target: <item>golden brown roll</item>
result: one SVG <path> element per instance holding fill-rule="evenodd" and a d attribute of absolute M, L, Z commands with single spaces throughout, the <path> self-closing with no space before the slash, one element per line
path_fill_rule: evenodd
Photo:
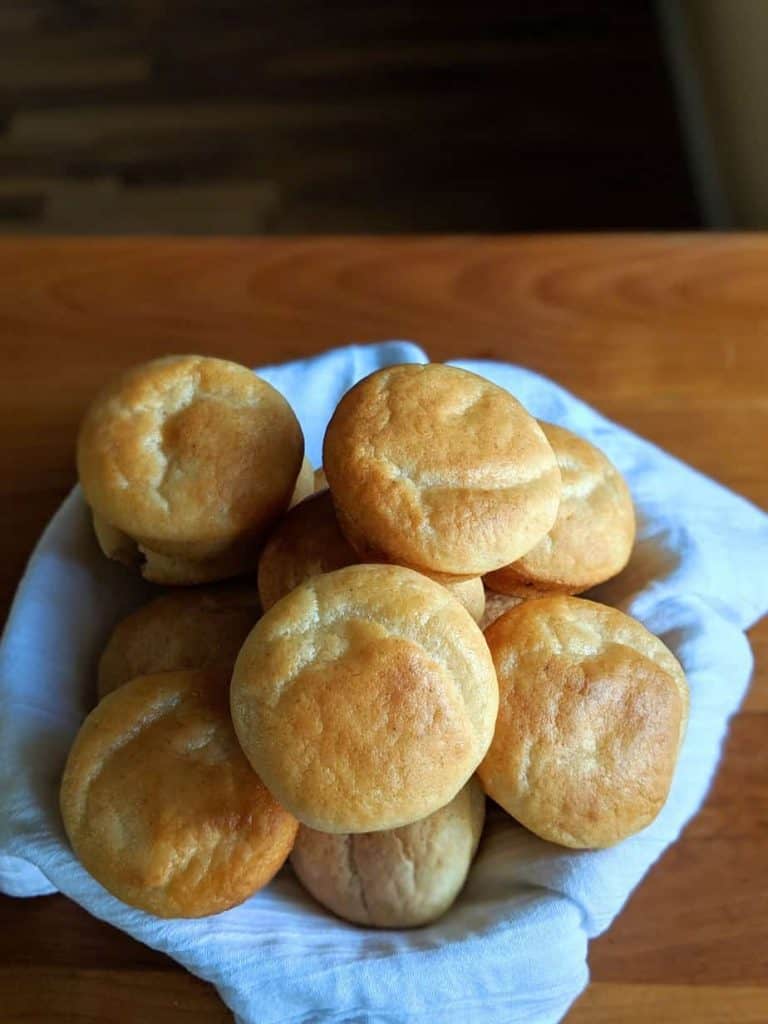
<path fill-rule="evenodd" d="M 329 491 L 324 490 L 303 501 L 301 507 L 291 509 L 276 527 L 265 546 L 259 561 L 258 582 L 262 605 L 265 611 L 298 585 L 313 576 L 358 563 L 359 558 L 340 530 Z M 439 580 L 470 613 L 477 622 L 482 617 L 485 607 L 485 594 L 481 577 Z"/>
<path fill-rule="evenodd" d="M 478 576 L 515 561 L 543 538 L 555 521 L 560 494 L 560 474 L 553 451 L 539 425 L 510 394 L 488 381 L 467 371 L 438 364 L 393 366 L 379 371 L 362 380 L 342 398 L 327 429 L 324 445 L 324 467 L 343 533 L 366 561 L 385 561 L 456 576 Z"/>
<path fill-rule="evenodd" d="M 562 495 L 556 520 L 548 534 L 519 560 L 486 576 L 486 584 L 495 591 L 524 597 L 547 592 L 580 593 L 618 574 L 628 562 L 635 539 L 635 517 L 631 494 L 621 474 L 601 451 L 584 439 L 561 427 L 542 422 L 541 426 L 556 455 L 562 478 Z"/>
<path fill-rule="evenodd" d="M 422 820 L 397 829 L 361 834 L 332 835 L 301 826 L 291 856 L 291 863 L 300 881 L 319 902 L 338 916 L 355 923 L 384 928 L 416 927 L 434 921 L 448 910 L 462 889 L 481 836 L 485 813 L 485 795 L 474 777 L 448 805 Z"/>
<path fill-rule="evenodd" d="M 119 622 L 113 631 L 101 657 L 98 669 L 98 694 L 100 698 L 137 676 L 188 668 L 203 668 L 217 665 L 232 668 L 241 646 L 260 614 L 260 604 L 255 587 L 242 585 L 231 585 L 213 588 L 201 588 L 164 595 L 151 601 Z"/>
<path fill-rule="evenodd" d="M 228 713 L 228 671 L 219 669 L 164 673 L 135 679 L 109 694 L 86 718 L 70 752 L 62 780 L 60 800 L 64 824 L 73 849 L 84 866 L 107 890 L 125 902 L 161 917 L 197 917 L 217 913 L 240 903 L 269 882 L 288 856 L 298 827 L 294 818 L 279 806 L 250 767 L 237 742 Z"/>
<path fill-rule="evenodd" d="M 493 743 L 478 772 L 487 793 L 523 825 L 543 838 L 571 848 L 608 847 L 651 823 L 666 802 L 687 717 L 688 689 L 682 668 L 664 644 L 633 619 L 616 610 L 594 602 L 560 595 L 525 601 L 500 617 L 485 633 L 499 677 L 500 707 Z"/>
<path fill-rule="evenodd" d="M 403 826 L 426 816 L 448 803 L 468 780 L 490 744 L 498 705 L 498 690 L 490 654 L 480 630 L 467 611 L 444 588 L 412 570 L 393 566 L 357 565 L 309 579 L 273 606 L 253 629 L 237 658 L 231 689 L 231 709 L 236 732 L 248 759 L 278 800 L 306 825 L 327 832 L 366 832 Z"/>
<path fill-rule="evenodd" d="M 232 576 L 254 567 L 261 538 L 289 503 L 303 459 L 303 436 L 291 407 L 276 390 L 244 367 L 223 360 L 180 355 L 156 360 L 128 370 L 97 397 L 83 419 L 78 440 L 78 470 L 85 497 L 92 509 L 97 536 L 106 554 L 140 567 L 147 580 L 170 584 L 203 582 Z"/>
<path fill-rule="evenodd" d="M 323 466 L 314 471 L 314 491 L 319 492 L 327 489 L 328 485 Z"/>
<path fill-rule="evenodd" d="M 483 614 L 479 620 L 480 628 L 484 631 L 503 614 L 507 611 L 521 603 L 524 598 L 495 593 L 489 589 L 485 588 L 484 594 L 485 602 Z"/>
<path fill-rule="evenodd" d="M 315 473 L 311 463 L 306 456 L 303 459 L 289 507 L 293 507 L 315 492 Z"/>

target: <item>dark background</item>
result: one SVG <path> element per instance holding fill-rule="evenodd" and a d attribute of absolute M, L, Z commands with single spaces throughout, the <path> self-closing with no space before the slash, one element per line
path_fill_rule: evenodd
<path fill-rule="evenodd" d="M 260 0 L 0 0 L 0 232 L 136 233 L 145 232 L 280 234 L 297 232 L 522 231 L 690 228 L 700 226 L 653 4 L 623 0 L 614 4 L 568 0 L 473 2 Z"/>

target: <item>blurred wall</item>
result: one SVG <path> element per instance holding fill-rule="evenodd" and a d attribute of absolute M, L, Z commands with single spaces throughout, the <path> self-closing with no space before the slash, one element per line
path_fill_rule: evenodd
<path fill-rule="evenodd" d="M 712 227 L 768 228 L 768 0 L 680 0 L 678 4 L 660 0 L 660 13 L 668 28 L 694 168 L 709 223 Z"/>
<path fill-rule="evenodd" d="M 412 232 L 680 229 L 700 226 L 653 4 L 645 0 L 482 0 L 454 3 L 436 0 L 73 0 L 0 0 L 0 231 L 26 234 Z"/>

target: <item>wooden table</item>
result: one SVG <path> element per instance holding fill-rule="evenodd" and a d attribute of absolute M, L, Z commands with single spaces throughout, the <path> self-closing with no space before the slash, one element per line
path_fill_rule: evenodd
<path fill-rule="evenodd" d="M 78 418 L 97 387 L 119 367 L 163 353 L 192 351 L 226 356 L 252 365 L 302 356 L 339 344 L 396 337 L 417 340 L 437 360 L 460 356 L 508 359 L 548 374 L 603 411 L 756 501 L 768 507 L 768 237 L 648 236 L 641 237 L 163 241 L 1 241 L 0 246 L 0 423 L 1 427 L 0 588 L 7 603 L 37 535 L 74 479 L 73 446 Z M 641 1022 L 765 1022 L 768 1018 L 768 742 L 768 622 L 751 631 L 758 666 L 747 702 L 733 722 L 720 773 L 704 809 L 641 886 L 611 930 L 590 947 L 593 983 L 568 1017 L 570 1024 Z M 230 1020 L 213 989 L 58 896 L 0 903 L 0 1016 L 4 1021 L 210 1022 Z"/>

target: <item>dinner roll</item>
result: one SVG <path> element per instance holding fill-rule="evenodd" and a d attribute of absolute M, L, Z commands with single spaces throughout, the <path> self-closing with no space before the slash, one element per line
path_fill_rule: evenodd
<path fill-rule="evenodd" d="M 330 493 L 324 490 L 303 501 L 299 507 L 291 509 L 278 524 L 265 546 L 259 561 L 258 578 L 259 592 L 263 608 L 267 610 L 296 586 L 313 576 L 358 563 L 359 558 L 339 528 Z M 485 595 L 481 577 L 440 580 L 478 622 L 484 611 Z"/>
<path fill-rule="evenodd" d="M 315 491 L 315 475 L 311 462 L 304 456 L 291 499 L 289 508 L 301 502 Z"/>
<path fill-rule="evenodd" d="M 688 687 L 681 666 L 663 643 L 636 621 L 615 609 L 582 599 L 557 595 L 526 601 L 504 614 L 484 633 L 493 656 L 500 685 L 500 709 L 493 742 L 478 772 L 488 794 L 522 824 L 544 839 L 574 848 L 607 847 L 652 823 L 667 798 L 687 717 Z"/>
<path fill-rule="evenodd" d="M 584 439 L 561 427 L 546 423 L 540 424 L 556 455 L 562 478 L 562 495 L 556 520 L 548 534 L 519 560 L 486 576 L 486 585 L 499 592 L 522 596 L 545 592 L 579 593 L 618 574 L 628 562 L 635 539 L 635 517 L 631 494 L 621 474 L 601 451 Z"/>
<path fill-rule="evenodd" d="M 136 678 L 108 695 L 85 720 L 70 752 L 62 780 L 60 799 L 63 822 L 76 856 L 100 884 L 124 902 L 161 917 L 197 917 L 217 913 L 238 904 L 269 882 L 288 856 L 298 827 L 294 818 L 280 807 L 251 769 L 238 744 L 228 715 L 228 670 L 214 669 L 172 672 Z"/>
<path fill-rule="evenodd" d="M 260 604 L 254 587 L 230 585 L 171 593 L 154 599 L 119 622 L 112 633 L 99 662 L 98 673 L 98 694 L 100 698 L 136 676 L 187 668 L 202 668 L 215 665 L 232 667 L 241 646 L 260 614 Z"/>
<path fill-rule="evenodd" d="M 545 536 L 555 521 L 560 493 L 560 474 L 553 451 L 539 425 L 511 395 L 494 384 L 467 371 L 438 364 L 394 366 L 378 371 L 361 381 L 342 398 L 328 426 L 324 443 L 324 467 L 341 527 L 350 542 L 366 560 L 388 561 L 430 571 L 462 576 L 484 574 L 518 559 Z"/>
<path fill-rule="evenodd" d="M 328 486 L 327 481 L 323 467 L 321 467 L 314 472 L 314 490 L 317 492 L 327 489 Z"/>
<path fill-rule="evenodd" d="M 415 572 L 396 566 L 356 565 L 309 579 L 275 604 L 252 630 L 237 659 L 231 687 L 231 709 L 236 732 L 248 759 L 278 800 L 306 825 L 327 832 L 365 832 L 398 827 L 423 818 L 449 802 L 469 779 L 491 742 L 498 705 L 498 691 L 492 660 L 481 632 L 466 610 L 442 586 Z"/>
<path fill-rule="evenodd" d="M 179 356 L 155 360 L 127 371 L 98 396 L 87 412 L 80 429 L 77 455 L 80 483 L 94 514 L 97 536 L 107 555 L 138 565 L 146 578 L 160 583 L 195 583 L 232 576 L 254 567 L 261 538 L 290 502 L 303 458 L 303 438 L 298 421 L 281 394 L 246 368 L 226 361 L 195 356 Z"/>
<path fill-rule="evenodd" d="M 424 819 L 397 829 L 361 834 L 332 835 L 301 826 L 291 856 L 292 867 L 305 888 L 325 907 L 346 920 L 369 926 L 395 928 L 420 926 L 435 920 L 447 911 L 461 891 L 481 836 L 485 813 L 485 795 L 474 777 L 450 803 Z"/>

